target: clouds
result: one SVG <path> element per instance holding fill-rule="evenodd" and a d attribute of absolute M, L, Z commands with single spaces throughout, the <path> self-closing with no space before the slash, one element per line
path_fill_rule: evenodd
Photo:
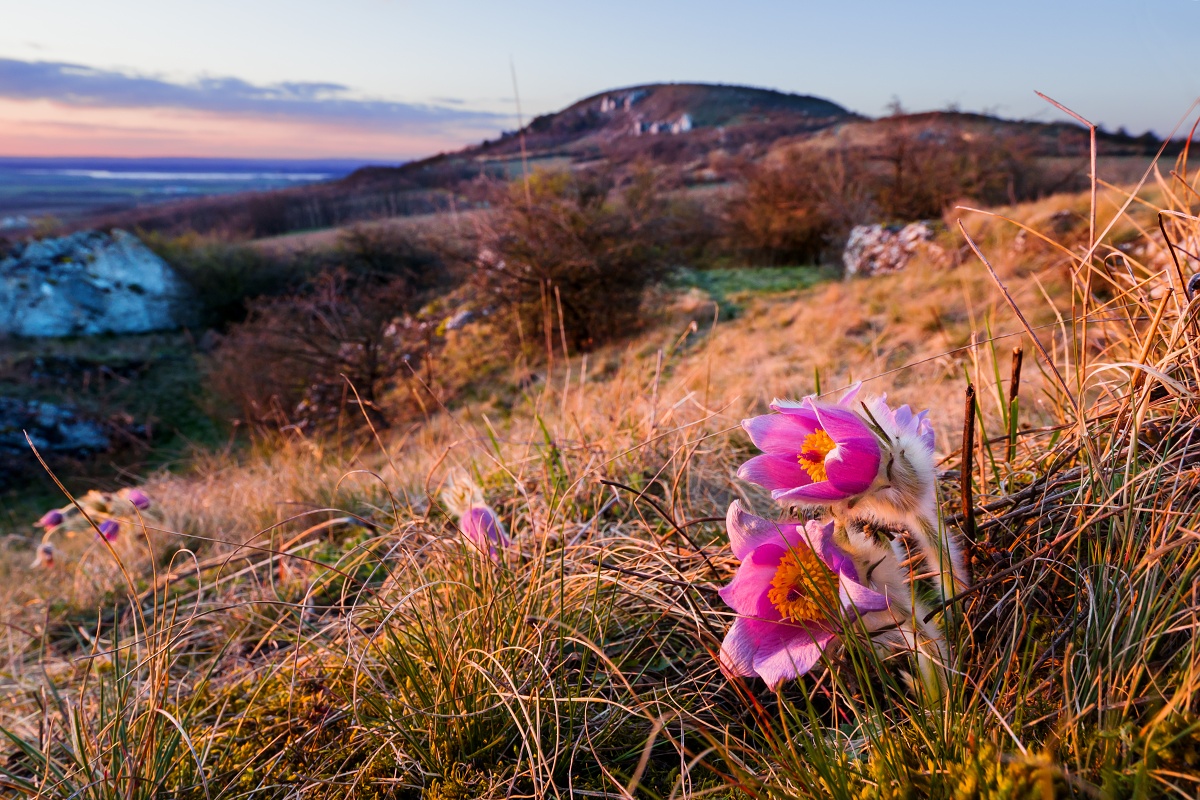
<path fill-rule="evenodd" d="M 146 109 L 175 109 L 285 121 L 310 122 L 427 134 L 447 134 L 457 139 L 472 131 L 483 137 L 512 124 L 510 116 L 456 106 L 405 103 L 355 98 L 349 87 L 339 83 L 293 82 L 258 85 L 233 77 L 204 77 L 189 83 L 176 83 L 158 78 L 62 62 L 30 61 L 0 58 L 0 98 L 15 100 L 42 100 L 83 108 Z"/>

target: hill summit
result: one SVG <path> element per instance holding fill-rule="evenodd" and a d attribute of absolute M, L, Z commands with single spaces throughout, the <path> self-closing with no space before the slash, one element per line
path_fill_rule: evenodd
<path fill-rule="evenodd" d="M 838 104 L 819 98 L 750 87 L 689 83 L 685 84 L 649 84 L 607 91 L 581 100 L 561 111 L 536 117 L 525 129 L 527 146 L 542 147 L 571 143 L 580 146 L 612 142 L 621 138 L 651 135 L 674 135 L 707 129 L 745 126 L 782 125 L 796 132 L 819 129 L 856 116 Z M 517 135 L 509 133 L 501 141 L 509 144 Z"/>

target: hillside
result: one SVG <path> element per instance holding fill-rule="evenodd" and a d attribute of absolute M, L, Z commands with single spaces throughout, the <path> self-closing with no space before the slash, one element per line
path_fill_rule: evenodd
<path fill-rule="evenodd" d="M 1021 151 L 1033 158 L 1076 159 L 1058 189 L 1079 190 L 1085 177 L 1076 169 L 1088 147 L 1086 131 L 1072 124 L 1011 121 L 976 114 L 941 112 L 868 119 L 825 99 L 746 87 L 702 84 L 650 84 L 599 93 L 555 113 L 536 117 L 524 129 L 464 149 L 396 167 L 364 167 L 339 180 L 311 186 L 168 204 L 82 221 L 81 225 L 124 226 L 176 233 L 191 230 L 240 238 L 257 238 L 295 231 L 331 228 L 360 221 L 478 207 L 487 199 L 482 181 L 514 179 L 525 169 L 606 168 L 620 175 L 637 164 L 653 165 L 672 174 L 682 187 L 726 182 L 739 163 L 752 162 L 791 147 L 846 148 L 857 160 L 874 161 L 883 142 L 897 134 L 923 141 L 960 140 L 983 134 L 1019 142 Z M 1105 158 L 1132 159 L 1143 165 L 1161 143 L 1152 138 L 1104 133 L 1099 138 L 1100 152 Z"/>
<path fill-rule="evenodd" d="M 488 799 L 542 797 L 825 800 L 1193 797 L 1200 740 L 1200 655 L 1194 642 L 1200 569 L 1195 328 L 1155 222 L 1161 210 L 1168 241 L 1195 243 L 1194 184 L 1176 180 L 1130 198 L 1118 189 L 1072 195 L 972 215 L 937 240 L 946 254 L 883 277 L 757 289 L 736 269 L 726 285 L 660 287 L 638 335 L 581 355 L 547 334 L 545 359 L 531 366 L 502 343 L 493 317 L 447 331 L 440 371 L 494 358 L 490 383 L 459 406 L 430 405 L 417 423 L 374 431 L 359 447 L 296 430 L 242 453 L 228 448 L 195 453 L 187 471 L 154 474 L 133 492 L 79 497 L 98 522 L 120 524 L 99 537 L 78 516 L 8 540 L 0 553 L 5 667 L 0 684 L 0 787 L 19 797 Z M 746 417 L 768 414 L 770 398 L 808 395 L 833 422 L 783 445 L 790 466 L 833 432 L 877 479 L 857 494 L 798 509 L 745 468 L 772 445 Z M 919 542 L 921 528 L 879 499 L 893 490 L 966 560 L 944 584 Z M 854 381 L 892 405 L 834 404 Z M 871 420 L 889 457 L 848 437 Z M 806 564 L 838 571 L 840 586 L 798 577 Z M 736 646 L 748 620 L 767 626 L 747 651 Z M 835 531 L 818 548 L 781 531 Z M 783 635 L 811 642 L 769 663 Z M 990 260 L 985 269 L 962 234 Z"/>

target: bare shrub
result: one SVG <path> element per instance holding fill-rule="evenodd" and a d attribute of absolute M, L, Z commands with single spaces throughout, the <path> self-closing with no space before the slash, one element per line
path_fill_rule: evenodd
<path fill-rule="evenodd" d="M 481 246 L 472 280 L 482 303 L 496 304 L 513 319 L 513 336 L 540 337 L 544 332 L 557 342 L 559 323 L 572 349 L 582 352 L 636 329 L 645 288 L 668 274 L 670 237 L 662 194 L 653 175 L 641 171 L 619 192 L 605 174 L 539 173 L 529 177 L 528 188 L 519 180 L 498 193 L 494 201 L 496 212 L 480 233 Z"/>
<path fill-rule="evenodd" d="M 746 166 L 741 171 L 742 190 L 727 205 L 727 233 L 731 250 L 746 260 L 773 265 L 814 263 L 842 240 L 853 225 L 871 218 L 874 204 L 868 188 L 864 186 L 861 162 L 842 151 L 824 153 L 791 151 L 781 163 L 763 162 Z"/>
<path fill-rule="evenodd" d="M 355 425 L 366 418 L 377 426 L 387 426 L 391 416 L 382 406 L 382 395 L 398 381 L 418 370 L 434 344 L 434 323 L 423 318 L 418 310 L 447 283 L 446 272 L 440 263 L 421 248 L 393 234 L 354 229 L 343 236 L 335 253 L 337 266 L 323 270 L 299 292 L 284 297 L 260 299 L 251 303 L 248 319 L 232 327 L 211 356 L 209 373 L 213 389 L 233 403 L 248 422 L 267 427 L 320 427 L 344 419 Z M 349 408 L 355 414 L 342 417 Z"/>
<path fill-rule="evenodd" d="M 964 199 L 988 205 L 1011 204 L 1052 194 L 1063 186 L 1063 176 L 1036 158 L 1037 143 L 1026 135 L 899 118 L 882 130 L 882 137 L 870 144 L 824 150 L 814 147 L 790 150 L 784 158 L 748 164 L 737 172 L 741 190 L 726 204 L 728 250 L 743 260 L 769 264 L 811 263 L 839 251 L 851 226 L 867 222 L 903 222 L 942 217 L 944 210 Z"/>
<path fill-rule="evenodd" d="M 987 204 L 1015 203 L 1038 195 L 1032 143 L 1021 137 L 926 127 L 919 130 L 898 126 L 889 131 L 879 152 L 872 157 L 886 167 L 877 177 L 875 195 L 885 219 L 912 220 L 938 217 L 955 201 L 964 197 Z"/>

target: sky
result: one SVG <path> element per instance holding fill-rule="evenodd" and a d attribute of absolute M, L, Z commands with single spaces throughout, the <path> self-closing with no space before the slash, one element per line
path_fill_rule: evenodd
<path fill-rule="evenodd" d="M 743 0 L 739 2 L 624 0 L 602 2 L 465 0 L 0 0 L 0 156 L 173 156 L 275 158 L 348 158 L 395 162 L 451 150 L 517 127 L 517 96 L 523 120 L 604 90 L 645 83 L 678 81 L 741 84 L 821 96 L 868 116 L 882 115 L 894 100 L 911 112 L 955 107 L 1023 119 L 1052 120 L 1062 116 L 1033 93 L 1040 90 L 1106 128 L 1169 135 L 1200 93 L 1200 61 L 1195 60 L 1195 32 L 1200 30 L 1200 0 L 1009 0 L 1004 2 L 900 0 Z"/>

